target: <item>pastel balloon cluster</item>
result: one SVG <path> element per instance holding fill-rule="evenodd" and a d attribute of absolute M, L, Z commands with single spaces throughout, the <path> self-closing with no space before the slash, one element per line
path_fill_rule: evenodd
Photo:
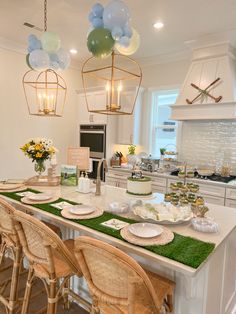
<path fill-rule="evenodd" d="M 99 3 L 93 4 L 92 10 L 89 15 L 89 20 L 91 24 L 92 29 L 89 34 L 87 40 L 87 45 L 90 52 L 96 57 L 104 58 L 110 55 L 115 47 L 120 53 L 126 55 L 130 55 L 136 52 L 139 47 L 140 43 L 140 37 L 136 30 L 132 27 L 130 21 L 131 21 L 129 9 L 122 0 L 111 0 L 107 6 L 103 7 L 103 5 Z"/>
<path fill-rule="evenodd" d="M 61 48 L 61 42 L 58 34 L 50 32 L 44 32 L 40 40 L 33 34 L 29 35 L 28 40 L 28 53 L 26 57 L 26 62 L 29 67 L 34 70 L 43 70 L 47 68 L 50 68 L 54 70 L 60 70 L 58 69 L 64 70 L 68 68 L 70 64 L 70 54 L 65 49 Z"/>

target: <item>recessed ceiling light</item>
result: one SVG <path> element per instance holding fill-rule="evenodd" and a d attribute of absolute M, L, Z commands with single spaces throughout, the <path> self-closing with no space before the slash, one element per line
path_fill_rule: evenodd
<path fill-rule="evenodd" d="M 77 54 L 78 51 L 75 49 L 70 49 L 70 53 L 73 54 Z"/>
<path fill-rule="evenodd" d="M 160 21 L 156 22 L 153 26 L 154 28 L 159 29 L 163 28 L 164 26 L 165 25 L 161 22 Z"/>

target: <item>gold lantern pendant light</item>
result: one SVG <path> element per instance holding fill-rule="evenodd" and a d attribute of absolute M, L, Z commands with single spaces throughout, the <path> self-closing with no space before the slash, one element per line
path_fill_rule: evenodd
<path fill-rule="evenodd" d="M 132 115 L 134 110 L 135 104 L 141 84 L 142 76 L 142 72 L 138 63 L 129 57 L 121 54 L 118 54 L 113 51 L 110 57 L 103 59 L 99 59 L 95 57 L 91 57 L 83 64 L 82 71 L 82 78 L 88 112 L 90 112 L 111 115 Z M 103 95 L 98 102 L 96 98 L 91 97 L 91 90 L 95 90 L 101 91 L 101 86 L 104 91 Z M 101 102 L 101 98 L 102 97 L 104 98 Z"/>
<path fill-rule="evenodd" d="M 48 68 L 40 72 L 35 71 L 34 69 L 27 71 L 23 77 L 23 84 L 24 92 L 28 108 L 29 114 L 32 115 L 48 117 L 61 117 L 63 113 L 67 90 L 67 87 L 64 79 L 52 69 Z M 47 0 L 44 0 L 44 32 L 48 31 L 47 30 Z"/>

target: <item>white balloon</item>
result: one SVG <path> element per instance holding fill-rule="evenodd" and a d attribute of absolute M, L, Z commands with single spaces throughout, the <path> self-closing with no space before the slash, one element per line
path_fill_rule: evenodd
<path fill-rule="evenodd" d="M 133 28 L 132 27 L 133 34 L 130 40 L 130 43 L 128 47 L 125 47 L 121 45 L 118 43 L 115 45 L 115 47 L 118 51 L 120 53 L 124 55 L 131 55 L 135 53 L 138 49 L 140 45 L 140 36 L 137 31 Z"/>
<path fill-rule="evenodd" d="M 50 59 L 48 54 L 46 51 L 39 49 L 32 51 L 29 56 L 29 63 L 31 67 L 37 70 L 41 70 L 45 69 L 49 67 Z"/>
<path fill-rule="evenodd" d="M 68 68 L 70 64 L 71 60 L 71 58 L 70 53 L 66 50 L 62 48 L 60 48 L 57 53 L 58 58 L 59 62 L 59 65 L 62 70 L 64 70 Z"/>
<path fill-rule="evenodd" d="M 58 34 L 51 32 L 44 32 L 41 38 L 42 45 L 43 49 L 49 53 L 52 53 L 57 52 L 60 47 L 61 43 L 60 39 Z"/>

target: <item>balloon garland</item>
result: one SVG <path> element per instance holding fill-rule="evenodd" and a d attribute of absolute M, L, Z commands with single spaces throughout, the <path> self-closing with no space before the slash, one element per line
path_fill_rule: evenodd
<path fill-rule="evenodd" d="M 57 34 L 50 32 L 44 32 L 40 40 L 33 34 L 29 35 L 28 40 L 28 53 L 26 57 L 26 62 L 28 66 L 32 69 L 41 71 L 47 68 L 50 68 L 54 70 L 60 70 L 58 69 L 64 70 L 68 68 L 70 64 L 70 60 L 71 60 L 69 52 L 64 49 L 60 47 L 61 43 L 59 36 Z"/>
<path fill-rule="evenodd" d="M 140 44 L 140 37 L 138 33 L 131 25 L 131 20 L 130 13 L 128 8 L 122 0 L 111 0 L 105 8 L 101 3 L 97 3 L 93 6 L 88 18 L 91 24 L 92 30 L 91 29 L 87 38 L 87 45 L 88 49 L 95 57 L 102 58 L 108 57 L 112 52 L 116 48 L 118 52 L 124 55 L 131 55 L 135 53 L 138 49 Z"/>
<path fill-rule="evenodd" d="M 38 71 L 44 70 L 49 68 L 53 70 L 57 70 L 59 69 L 64 70 L 68 68 L 70 64 L 70 56 L 69 52 L 62 48 L 61 47 L 61 41 L 58 34 L 51 32 L 47 31 L 47 0 L 44 0 L 44 32 L 41 37 L 41 40 L 37 38 L 34 34 L 29 35 L 28 40 L 28 53 L 26 57 L 26 62 L 29 67 L 34 70 L 40 70 Z"/>

